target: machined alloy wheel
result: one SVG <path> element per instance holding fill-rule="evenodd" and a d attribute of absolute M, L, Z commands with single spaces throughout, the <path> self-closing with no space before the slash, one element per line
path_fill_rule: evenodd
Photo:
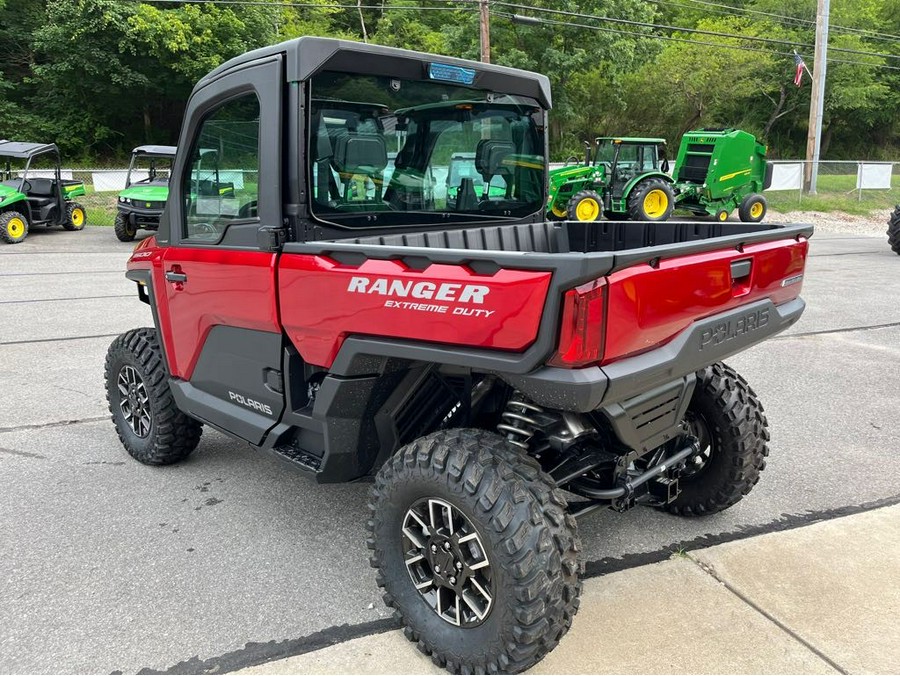
<path fill-rule="evenodd" d="M 133 366 L 125 365 L 120 369 L 117 380 L 117 385 L 121 395 L 120 408 L 124 418 L 136 436 L 140 438 L 146 438 L 149 434 L 152 421 L 152 414 L 149 402 L 149 398 L 146 387 L 141 377 Z"/>
<path fill-rule="evenodd" d="M 426 498 L 418 501 L 406 512 L 401 529 L 406 568 L 417 591 L 440 618 L 455 626 L 473 627 L 482 623 L 490 612 L 493 600 L 490 562 L 479 534 L 469 519 L 449 502 L 434 498 Z"/>

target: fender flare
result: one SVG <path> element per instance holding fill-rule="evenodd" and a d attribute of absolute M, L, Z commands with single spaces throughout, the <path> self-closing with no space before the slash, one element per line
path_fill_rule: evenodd
<path fill-rule="evenodd" d="M 622 199 L 627 200 L 635 186 L 647 179 L 654 178 L 658 178 L 670 184 L 674 188 L 674 181 L 671 176 L 660 171 L 652 171 L 640 175 L 633 178 L 626 184 L 622 194 Z"/>

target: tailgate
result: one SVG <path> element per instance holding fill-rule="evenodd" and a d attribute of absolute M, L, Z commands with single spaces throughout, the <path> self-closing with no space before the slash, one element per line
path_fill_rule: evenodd
<path fill-rule="evenodd" d="M 610 274 L 607 279 L 607 330 L 603 363 L 608 363 L 661 346 L 698 320 L 766 298 L 778 305 L 796 298 L 800 293 L 808 246 L 807 238 L 800 237 L 745 245 L 739 249 L 731 248 L 688 255 L 640 264 Z M 768 321 L 768 317 L 750 313 L 738 321 L 723 324 L 704 334 L 700 340 L 717 344 L 761 327 Z"/>

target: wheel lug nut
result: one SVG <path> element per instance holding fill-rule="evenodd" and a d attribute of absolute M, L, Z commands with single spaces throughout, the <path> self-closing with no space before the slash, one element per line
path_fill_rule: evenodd
<path fill-rule="evenodd" d="M 456 579 L 455 577 L 451 577 L 450 576 L 449 581 L 451 585 L 455 585 L 456 583 Z"/>
<path fill-rule="evenodd" d="M 449 551 L 451 546 L 449 542 L 445 542 L 443 546 L 443 547 L 445 551 Z"/>
<path fill-rule="evenodd" d="M 435 570 L 436 573 L 440 573 L 440 566 L 435 566 L 434 570 Z"/>
<path fill-rule="evenodd" d="M 431 545 L 431 550 L 433 553 L 437 551 L 437 546 L 434 544 Z"/>
<path fill-rule="evenodd" d="M 456 562 L 455 566 L 457 570 L 462 570 L 463 566 L 464 565 L 460 562 Z"/>

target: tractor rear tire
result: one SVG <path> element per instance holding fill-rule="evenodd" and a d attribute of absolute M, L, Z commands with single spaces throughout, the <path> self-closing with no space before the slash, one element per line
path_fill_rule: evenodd
<path fill-rule="evenodd" d="M 888 228 L 887 232 L 889 245 L 894 252 L 900 255 L 900 206 L 897 206 L 891 215 L 888 224 Z"/>
<path fill-rule="evenodd" d="M 127 215 L 120 212 L 116 216 L 114 224 L 114 231 L 119 241 L 126 242 L 134 241 L 137 231 L 137 227 L 131 224 Z"/>
<path fill-rule="evenodd" d="M 109 410 L 121 442 L 126 450 L 134 458 L 145 465 L 167 465 L 183 460 L 197 447 L 202 433 L 202 424 L 186 415 L 178 408 L 172 395 L 156 329 L 138 328 L 119 335 L 108 348 L 105 365 L 106 392 Z"/>
<path fill-rule="evenodd" d="M 7 211 L 0 214 L 0 239 L 8 243 L 12 244 L 20 242 L 27 236 L 29 228 L 28 222 L 24 215 L 16 211 Z"/>
<path fill-rule="evenodd" d="M 742 222 L 749 222 L 756 223 L 762 221 L 767 212 L 767 200 L 762 194 L 750 194 L 743 199 L 739 207 L 739 217 Z"/>
<path fill-rule="evenodd" d="M 437 665 L 453 673 L 520 673 L 535 664 L 553 649 L 570 627 L 579 604 L 581 567 L 575 520 L 566 511 L 566 498 L 535 461 L 496 433 L 476 429 L 450 429 L 427 435 L 401 448 L 378 472 L 371 494 L 368 546 L 385 603 L 393 608 L 406 636 Z"/>
<path fill-rule="evenodd" d="M 583 190 L 574 194 L 567 204 L 567 209 L 568 219 L 573 221 L 590 222 L 599 220 L 602 212 L 602 198 L 596 191 L 590 190 Z"/>
<path fill-rule="evenodd" d="M 717 513 L 739 502 L 757 483 L 766 464 L 766 458 L 769 454 L 768 442 L 770 438 L 765 412 L 757 396 L 744 378 L 724 363 L 717 362 L 698 372 L 695 388 L 687 413 L 687 422 L 700 443 L 701 454 L 689 458 L 679 481 L 681 494 L 664 508 L 670 512 L 683 516 L 702 516 Z"/>
<path fill-rule="evenodd" d="M 628 198 L 628 215 L 631 220 L 656 222 L 668 220 L 674 210 L 675 198 L 674 192 L 670 183 L 660 178 L 649 178 L 642 181 L 635 186 Z"/>
<path fill-rule="evenodd" d="M 82 230 L 86 223 L 86 210 L 80 203 L 74 202 L 70 202 L 67 206 L 66 213 L 66 217 L 61 226 L 68 231 L 75 231 Z"/>

